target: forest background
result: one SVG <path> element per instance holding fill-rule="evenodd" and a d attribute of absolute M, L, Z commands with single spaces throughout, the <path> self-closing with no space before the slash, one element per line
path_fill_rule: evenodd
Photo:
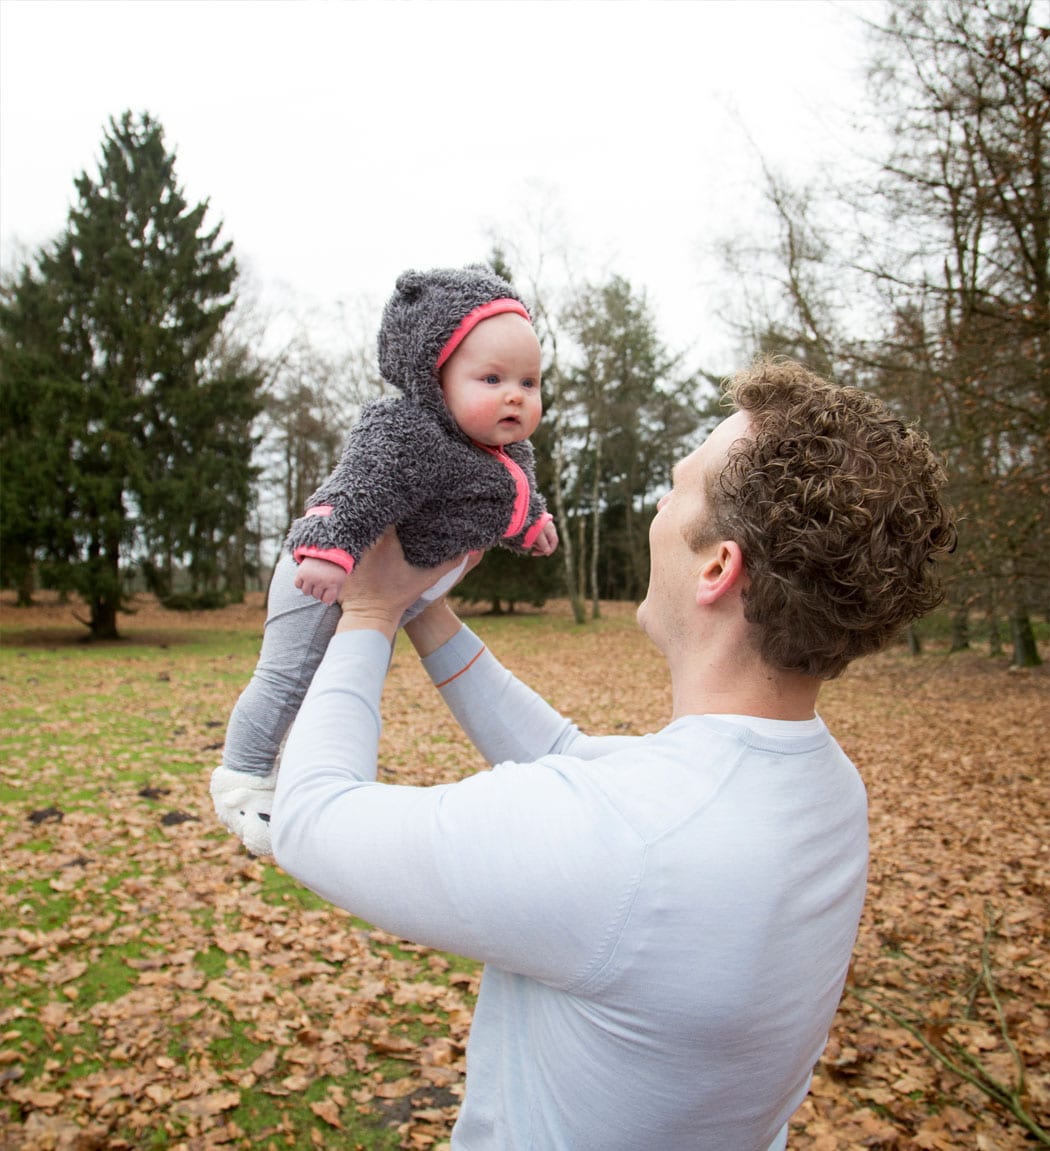
<path fill-rule="evenodd" d="M 239 295 L 235 248 L 203 202 L 187 204 L 160 124 L 146 112 L 117 110 L 104 132 L 98 173 L 81 175 L 65 232 L 3 275 L 0 304 L 3 425 L 0 443 L 0 578 L 26 604 L 38 585 L 81 595 L 91 636 L 112 637 L 127 592 L 144 587 L 170 607 L 219 606 L 264 585 L 280 538 L 332 463 L 361 405 L 385 390 L 374 366 L 374 326 L 338 353 L 313 341 L 305 328 L 266 356 L 262 320 Z M 906 419 L 919 419 L 945 458 L 963 531 L 948 580 L 959 647 L 976 626 L 998 652 L 1008 640 L 1018 666 L 1039 659 L 1031 624 L 1050 604 L 1050 319 L 1050 216 L 1047 163 L 1050 57 L 1047 6 L 1019 0 L 900 2 L 871 8 L 886 20 L 869 28 L 872 141 L 882 149 L 875 178 L 863 184 L 801 186 L 765 167 L 766 218 L 723 244 L 728 315 L 736 325 L 742 362 L 759 352 L 788 354 L 831 376 L 877 391 Z M 498 610 L 567 594 L 578 623 L 595 614 L 602 600 L 640 598 L 647 577 L 647 526 L 675 461 L 719 419 L 717 384 L 731 364 L 685 370 L 682 355 L 666 345 L 646 293 L 615 272 L 594 282 L 573 279 L 571 250 L 493 235 L 480 257 L 501 268 L 532 301 L 543 345 L 546 418 L 536 438 L 542 480 L 563 544 L 554 562 L 521 562 L 497 550 L 472 576 L 467 592 Z"/>

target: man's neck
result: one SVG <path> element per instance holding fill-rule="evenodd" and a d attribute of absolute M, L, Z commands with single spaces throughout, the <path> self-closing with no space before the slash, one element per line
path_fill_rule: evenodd
<path fill-rule="evenodd" d="M 806 675 L 772 669 L 757 659 L 744 657 L 727 660 L 724 666 L 715 660 L 671 661 L 673 718 L 699 714 L 724 714 L 745 715 L 783 720 L 805 720 L 814 718 L 821 681 Z"/>
<path fill-rule="evenodd" d="M 767 696 L 761 694 L 723 693 L 714 692 L 675 700 L 673 718 L 677 719 L 685 715 L 712 714 L 738 715 L 772 719 L 797 721 L 813 719 L 815 715 L 816 693 L 787 697 L 782 694 Z"/>

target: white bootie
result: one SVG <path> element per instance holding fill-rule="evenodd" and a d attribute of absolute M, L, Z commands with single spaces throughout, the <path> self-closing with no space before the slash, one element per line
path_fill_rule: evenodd
<path fill-rule="evenodd" d="M 227 828 L 241 839 L 247 849 L 256 856 L 267 856 L 272 854 L 270 827 L 270 819 L 278 772 L 276 766 L 265 776 L 233 771 L 220 765 L 212 773 L 210 789 L 218 818 Z"/>

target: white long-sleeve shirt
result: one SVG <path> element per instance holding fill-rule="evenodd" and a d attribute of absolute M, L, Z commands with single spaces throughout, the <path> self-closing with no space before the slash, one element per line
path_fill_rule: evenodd
<path fill-rule="evenodd" d="M 759 1151 L 783 1147 L 787 1121 L 805 1094 L 841 994 L 863 903 L 867 857 L 866 802 L 863 783 L 819 719 L 803 723 L 694 715 L 645 737 L 588 738 L 502 667 L 466 627 L 424 662 L 454 714 L 493 768 L 447 786 L 413 787 L 375 783 L 380 726 L 379 704 L 390 647 L 377 631 L 335 635 L 292 731 L 282 763 L 272 821 L 275 855 L 282 867 L 335 904 L 402 938 L 482 960 L 484 971 L 467 1054 L 467 1091 L 451 1143 L 455 1151 Z"/>

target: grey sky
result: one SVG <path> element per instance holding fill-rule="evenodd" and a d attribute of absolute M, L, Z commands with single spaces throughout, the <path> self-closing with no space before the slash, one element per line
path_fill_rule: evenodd
<path fill-rule="evenodd" d="M 576 278 L 617 271 L 647 290 L 666 342 L 710 363 L 733 353 L 712 311 L 725 292 L 710 253 L 721 237 L 753 227 L 761 212 L 758 154 L 802 180 L 818 180 L 826 167 L 848 163 L 860 145 L 849 118 L 863 100 L 864 46 L 858 13 L 879 16 L 877 0 L 66 0 L 0 0 L 0 231 L 3 267 L 62 230 L 80 171 L 94 173 L 108 117 L 146 109 L 161 121 L 188 201 L 206 198 L 265 302 L 316 317 L 337 301 L 382 300 L 404 267 L 460 263 L 487 255 L 489 233 L 504 232 L 534 244 L 537 216 L 547 219 L 549 245 L 569 244 Z"/>

